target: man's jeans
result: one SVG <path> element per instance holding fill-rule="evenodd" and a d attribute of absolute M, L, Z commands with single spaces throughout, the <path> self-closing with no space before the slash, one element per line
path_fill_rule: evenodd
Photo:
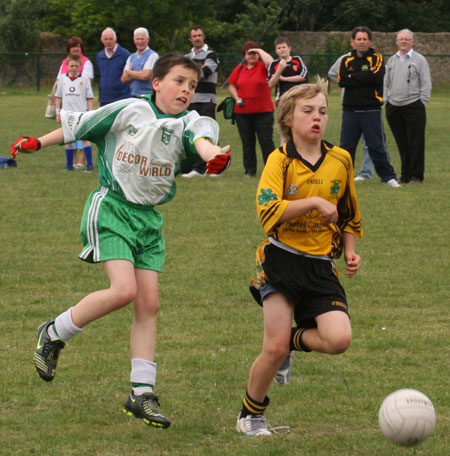
<path fill-rule="evenodd" d="M 347 150 L 350 154 L 354 163 L 357 145 L 361 135 L 363 135 L 367 145 L 369 156 L 372 161 L 377 173 L 385 183 L 391 179 L 396 179 L 396 174 L 390 162 L 386 147 L 381 114 L 381 110 L 371 110 L 369 111 L 343 111 L 342 119 L 340 147 Z"/>

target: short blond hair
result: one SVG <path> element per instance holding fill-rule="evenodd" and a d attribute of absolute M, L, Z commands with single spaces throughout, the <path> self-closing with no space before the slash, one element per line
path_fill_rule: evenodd
<path fill-rule="evenodd" d="M 285 122 L 289 122 L 292 118 L 294 110 L 297 100 L 302 99 L 310 99 L 321 93 L 325 96 L 326 102 L 328 106 L 328 82 L 324 79 L 317 76 L 316 82 L 312 83 L 296 85 L 281 96 L 276 112 L 278 127 L 282 136 L 287 141 L 292 138 L 291 127 L 287 126 Z"/>

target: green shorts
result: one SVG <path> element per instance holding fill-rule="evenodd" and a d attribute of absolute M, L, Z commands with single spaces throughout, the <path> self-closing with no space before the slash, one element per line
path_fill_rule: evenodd
<path fill-rule="evenodd" d="M 87 200 L 83 214 L 81 226 L 81 237 L 84 247 L 79 256 L 82 260 L 93 263 L 117 259 L 130 260 L 136 268 L 153 270 L 161 272 L 165 261 L 165 245 L 162 233 L 163 217 L 154 207 L 138 205 L 128 202 L 120 195 L 105 187 L 100 187 L 93 191 Z"/>

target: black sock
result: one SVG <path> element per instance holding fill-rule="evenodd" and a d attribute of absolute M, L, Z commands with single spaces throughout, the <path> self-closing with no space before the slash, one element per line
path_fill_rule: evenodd
<path fill-rule="evenodd" d="M 307 328 L 300 328 L 296 327 L 292 329 L 291 333 L 290 350 L 294 350 L 298 351 L 311 352 L 311 349 L 309 348 L 302 342 L 301 337 L 303 333 Z"/>
<path fill-rule="evenodd" d="M 249 395 L 246 390 L 246 394 L 242 402 L 242 409 L 240 415 L 241 418 L 250 415 L 262 415 L 269 404 L 270 400 L 267 395 L 262 403 L 254 400 Z"/>

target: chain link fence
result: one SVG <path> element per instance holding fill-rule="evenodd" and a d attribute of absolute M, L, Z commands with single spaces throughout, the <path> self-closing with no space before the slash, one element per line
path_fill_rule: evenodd
<path fill-rule="evenodd" d="M 66 53 L 0 53 L 0 86 L 25 87 L 30 88 L 34 86 L 38 92 L 43 87 L 47 88 L 52 85 L 56 78 L 62 60 L 66 57 Z M 310 78 L 316 75 L 327 77 L 328 70 L 340 54 L 301 54 L 307 67 Z M 446 83 L 450 81 L 450 55 L 425 55 L 429 63 L 433 84 Z M 234 53 L 219 53 L 220 64 L 219 69 L 219 86 L 223 84 L 236 65 L 242 61 L 242 54 Z M 87 57 L 91 59 L 94 65 L 96 80 L 98 77 L 95 58 L 96 54 L 88 53 Z M 386 59 L 390 56 L 385 54 Z"/>

